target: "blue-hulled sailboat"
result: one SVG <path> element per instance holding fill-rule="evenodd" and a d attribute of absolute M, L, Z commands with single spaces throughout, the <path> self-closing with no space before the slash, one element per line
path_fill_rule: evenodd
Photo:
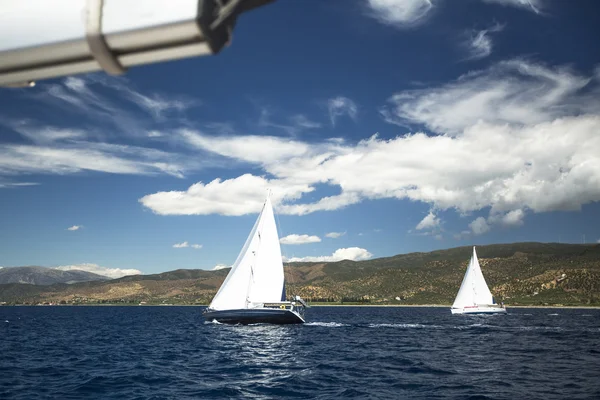
<path fill-rule="evenodd" d="M 291 301 L 286 301 L 286 295 L 283 265 L 279 240 L 272 205 L 268 196 L 260 214 L 247 239 L 245 244 L 227 276 L 208 308 L 204 312 L 204 318 L 208 321 L 231 324 L 249 324 L 260 323 L 287 324 L 304 323 L 304 310 L 307 305 L 299 296 L 295 296 Z"/>

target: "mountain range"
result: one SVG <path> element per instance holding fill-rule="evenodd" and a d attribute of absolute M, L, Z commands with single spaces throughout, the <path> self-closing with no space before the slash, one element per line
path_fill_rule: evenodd
<path fill-rule="evenodd" d="M 59 283 L 70 284 L 81 282 L 110 280 L 108 277 L 81 270 L 70 270 L 66 271 L 38 266 L 22 266 L 20 267 L 5 267 L 0 269 L 0 284 L 7 284 L 14 283 L 38 285 L 51 285 Z"/>
<path fill-rule="evenodd" d="M 312 303 L 341 304 L 404 304 L 408 305 L 451 304 L 458 290 L 471 255 L 472 247 L 460 247 L 451 249 L 406 254 L 357 262 L 351 261 L 285 264 L 287 296 L 298 294 Z M 600 244 L 514 243 L 477 246 L 477 252 L 484 275 L 493 294 L 508 305 L 600 305 Z M 121 303 L 130 304 L 208 304 L 218 289 L 229 269 L 215 270 L 177 270 L 151 275 L 135 275 L 107 281 L 97 280 L 70 284 L 60 283 L 44 286 L 20 283 L 0 284 L 0 302 L 8 304 L 27 304 L 50 303 L 75 304 Z"/>

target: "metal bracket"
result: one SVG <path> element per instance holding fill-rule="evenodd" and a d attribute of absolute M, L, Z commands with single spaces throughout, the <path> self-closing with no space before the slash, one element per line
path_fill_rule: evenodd
<path fill-rule="evenodd" d="M 103 0 L 87 0 L 86 9 L 86 19 L 85 23 L 86 35 L 86 40 L 90 49 L 92 56 L 98 63 L 103 70 L 109 74 L 114 75 L 118 75 L 123 74 L 126 70 L 119 62 L 115 55 L 112 53 L 105 40 L 102 31 L 102 16 Z"/>

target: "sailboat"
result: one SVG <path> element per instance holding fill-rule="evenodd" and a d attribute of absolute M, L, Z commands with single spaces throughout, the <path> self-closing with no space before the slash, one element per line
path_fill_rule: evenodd
<path fill-rule="evenodd" d="M 506 313 L 504 306 L 496 304 L 494 299 L 488 287 L 481 270 L 476 253 L 475 247 L 473 247 L 473 253 L 470 262 L 455 300 L 451 308 L 452 314 L 478 314 L 501 313 Z"/>
<path fill-rule="evenodd" d="M 208 308 L 203 313 L 205 320 L 231 324 L 247 324 L 262 323 L 285 324 L 304 323 L 304 310 L 307 305 L 299 296 L 295 296 L 292 301 L 286 301 L 286 294 L 283 265 L 280 245 L 272 205 L 268 195 L 265 203 L 238 257 Z"/>

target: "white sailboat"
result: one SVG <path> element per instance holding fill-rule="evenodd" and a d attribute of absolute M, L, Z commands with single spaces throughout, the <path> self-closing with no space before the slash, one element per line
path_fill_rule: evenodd
<path fill-rule="evenodd" d="M 473 247 L 473 254 L 459 290 L 451 309 L 452 314 L 478 314 L 501 313 L 506 313 L 504 306 L 496 304 L 494 299 L 488 287 L 481 270 L 477 257 L 475 247 Z"/>
<path fill-rule="evenodd" d="M 293 301 L 286 301 L 284 273 L 281 251 L 272 205 L 268 196 L 261 212 L 240 253 L 223 283 L 204 314 L 205 320 L 234 324 L 269 323 L 283 324 L 304 323 L 304 309 L 306 305 L 300 297 L 296 296 Z"/>

